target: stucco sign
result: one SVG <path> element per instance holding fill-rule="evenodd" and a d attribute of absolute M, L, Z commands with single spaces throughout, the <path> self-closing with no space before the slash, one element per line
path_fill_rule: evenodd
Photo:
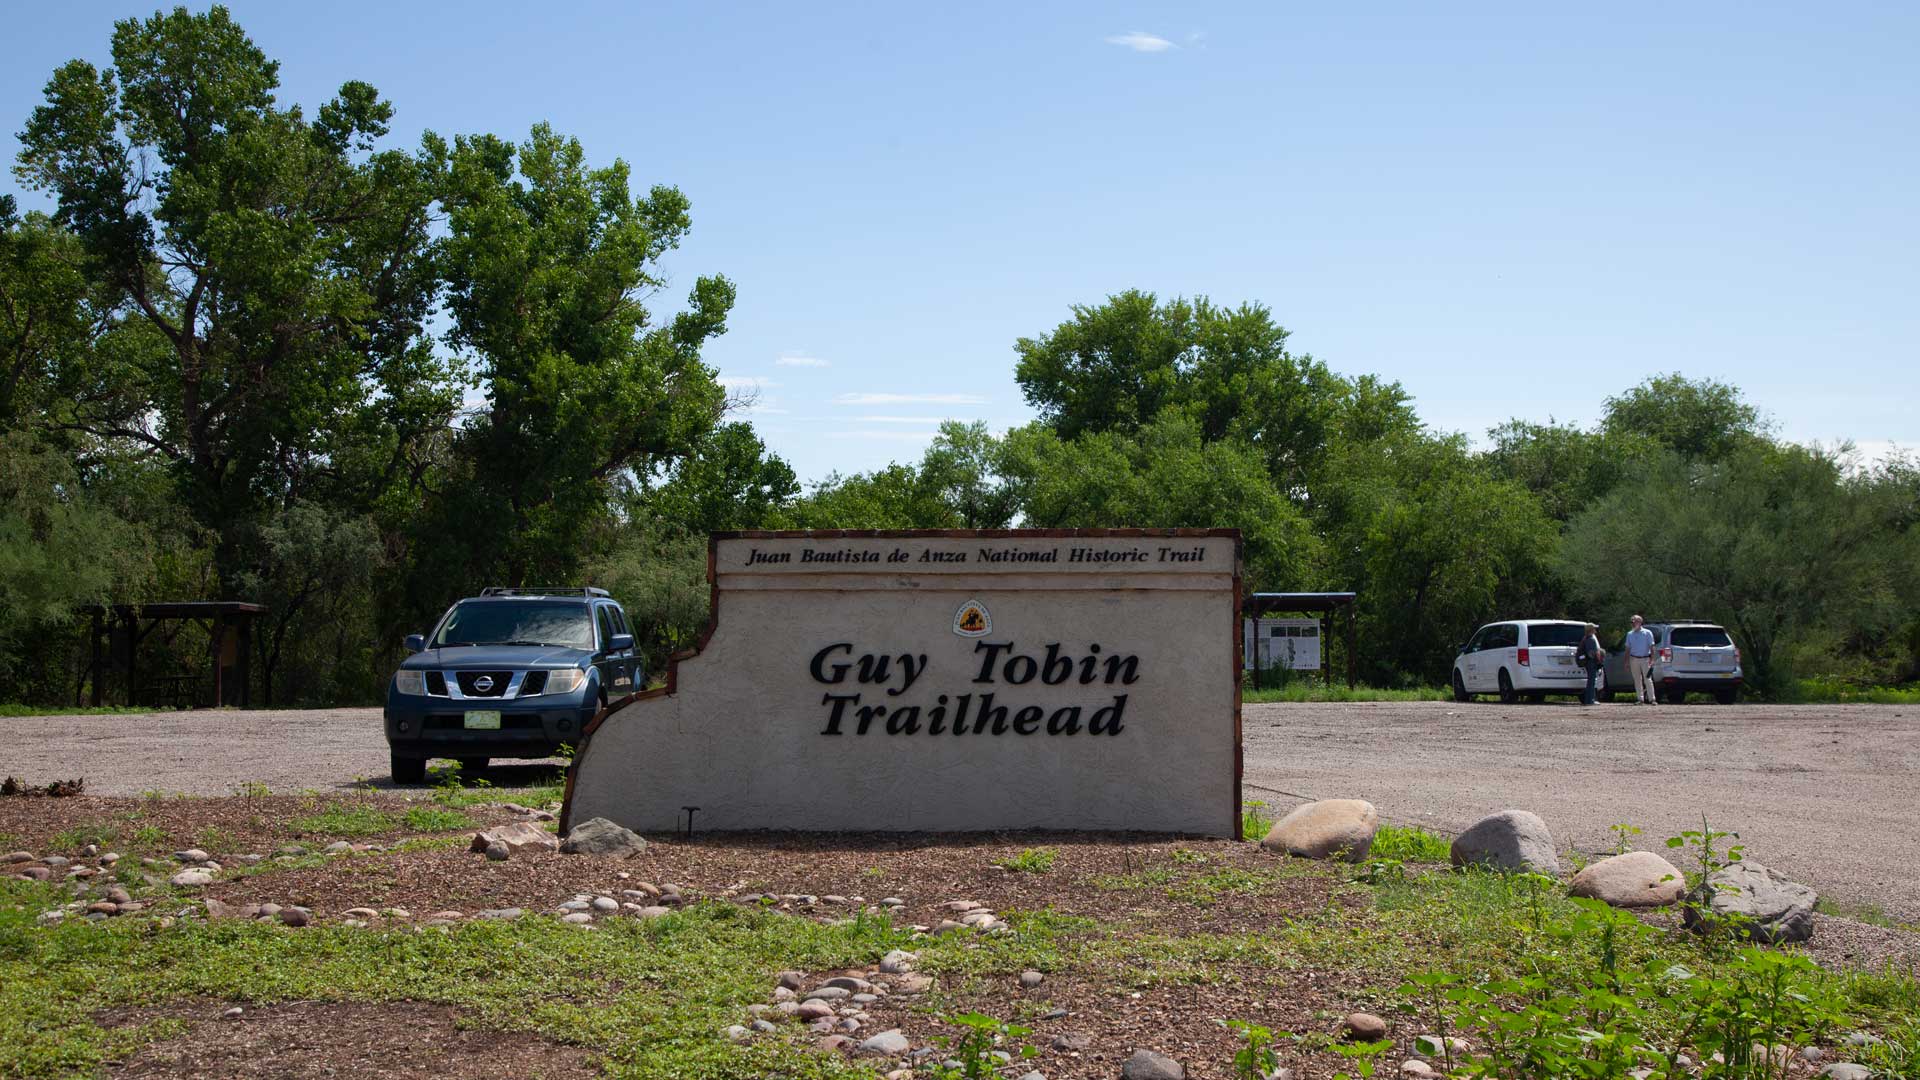
<path fill-rule="evenodd" d="M 1092 531 L 732 533 L 714 536 L 708 557 L 714 617 L 698 650 L 674 658 L 665 687 L 634 695 L 602 714 L 588 730 L 569 778 L 565 821 L 605 817 L 641 831 L 672 831 L 694 806 L 701 829 L 970 831 L 1031 828 L 1237 835 L 1240 818 L 1238 533 L 1231 530 L 1100 530 Z"/>

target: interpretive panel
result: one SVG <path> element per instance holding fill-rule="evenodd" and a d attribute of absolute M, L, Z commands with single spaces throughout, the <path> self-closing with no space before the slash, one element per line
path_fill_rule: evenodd
<path fill-rule="evenodd" d="M 1240 819 L 1238 533 L 1230 530 L 1110 530 L 1083 532 L 742 533 L 716 536 L 709 547 L 714 617 L 701 648 L 675 659 L 666 686 L 634 696 L 601 716 L 580 748 L 569 783 L 566 821 L 605 817 L 640 831 L 676 830 L 693 806 L 699 830 L 926 830 L 1058 829 L 1236 835 Z"/>

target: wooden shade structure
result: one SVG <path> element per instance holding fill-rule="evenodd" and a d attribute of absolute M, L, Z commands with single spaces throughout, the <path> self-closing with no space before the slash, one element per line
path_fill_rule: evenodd
<path fill-rule="evenodd" d="M 112 673 L 122 674 L 126 705 L 139 705 L 138 651 L 140 643 L 157 627 L 167 621 L 203 622 L 208 630 L 212 657 L 211 706 L 234 704 L 244 708 L 250 705 L 251 630 L 253 619 L 269 610 L 263 605 L 234 601 L 193 601 L 122 605 L 92 605 L 84 609 L 92 618 L 90 673 L 92 706 L 103 706 L 106 685 Z M 202 705 L 193 680 L 172 676 L 176 701 L 184 697 L 195 707 Z M 225 674 L 232 667 L 232 679 Z"/>

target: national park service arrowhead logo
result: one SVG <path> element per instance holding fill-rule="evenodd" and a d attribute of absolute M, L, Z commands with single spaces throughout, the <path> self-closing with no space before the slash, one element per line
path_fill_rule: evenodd
<path fill-rule="evenodd" d="M 990 634 L 992 627 L 991 616 L 984 603 L 976 599 L 971 599 L 960 605 L 953 618 L 952 629 L 955 634 L 968 638 L 978 638 Z"/>

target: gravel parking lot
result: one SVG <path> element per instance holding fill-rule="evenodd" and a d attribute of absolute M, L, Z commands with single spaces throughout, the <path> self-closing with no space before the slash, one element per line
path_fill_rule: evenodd
<path fill-rule="evenodd" d="M 1366 797 L 1391 821 L 1455 832 L 1485 813 L 1513 806 L 1544 816 L 1561 844 L 1591 853 L 1611 848 L 1615 822 L 1641 827 L 1640 846 L 1659 849 L 1664 838 L 1701 823 L 1739 832 L 1750 857 L 1818 887 L 1838 902 L 1876 906 L 1902 922 L 1920 923 L 1920 725 L 1920 707 L 1868 706 L 1515 706 L 1425 703 L 1248 705 L 1244 711 L 1247 795 L 1281 811 L 1303 798 Z M 252 780 L 281 792 L 391 784 L 378 708 L 1 718 L 0 773 L 35 783 L 84 776 L 88 794 L 133 795 L 149 790 L 221 796 Z M 503 788 L 551 780 L 550 768 L 516 763 L 487 770 L 487 779 Z"/>
<path fill-rule="evenodd" d="M 1703 813 L 1714 828 L 1738 832 L 1749 858 L 1815 886 L 1836 902 L 1877 907 L 1899 921 L 1920 924 L 1920 706 L 1600 706 L 1422 702 L 1337 705 L 1250 705 L 1243 709 L 1247 794 L 1283 810 L 1303 798 L 1358 797 L 1374 802 L 1386 819 L 1455 833 L 1486 813 L 1509 808 L 1530 809 L 1545 818 L 1560 845 L 1590 853 L 1611 850 L 1616 822 L 1640 827 L 1637 846 L 1664 851 L 1664 838 L 1699 827 Z"/>

